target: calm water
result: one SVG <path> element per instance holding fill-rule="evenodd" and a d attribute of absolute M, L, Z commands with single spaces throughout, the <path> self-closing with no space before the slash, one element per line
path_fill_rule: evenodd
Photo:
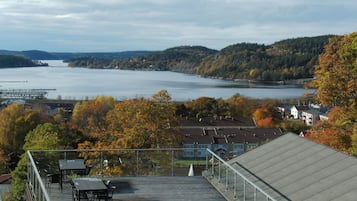
<path fill-rule="evenodd" d="M 228 98 L 237 93 L 246 96 L 256 98 L 273 98 L 282 99 L 302 96 L 307 90 L 296 86 L 288 85 L 279 86 L 279 85 L 250 84 L 204 78 L 193 75 L 189 75 L 171 72 L 145 71 L 112 70 L 77 68 L 70 68 L 60 61 L 44 61 L 49 63 L 51 67 L 40 67 L 0 69 L 0 89 L 39 89 L 57 89 L 54 91 L 50 91 L 47 97 L 56 99 L 60 96 L 64 99 L 80 99 L 93 98 L 100 95 L 112 96 L 117 99 L 121 99 L 138 97 L 150 97 L 155 93 L 165 88 L 170 93 L 173 100 L 180 101 L 192 100 L 201 97 Z"/>

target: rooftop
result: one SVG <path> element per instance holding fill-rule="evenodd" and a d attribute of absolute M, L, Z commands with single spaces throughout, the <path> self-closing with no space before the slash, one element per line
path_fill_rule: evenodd
<path fill-rule="evenodd" d="M 289 133 L 255 149 L 233 159 L 229 163 L 235 168 L 248 178 L 255 181 L 256 186 L 257 185 L 278 200 L 311 201 L 331 201 L 335 200 L 344 201 L 355 201 L 357 197 L 357 175 L 356 171 L 357 167 L 357 162 L 356 158 L 334 150 L 327 146 L 321 145 L 291 133 Z"/>
<path fill-rule="evenodd" d="M 139 200 L 161 201 L 195 200 L 221 201 L 226 200 L 201 174 L 207 167 L 208 158 L 185 158 L 183 155 L 185 149 L 169 149 L 133 149 L 89 150 L 38 150 L 28 151 L 30 166 L 28 169 L 27 198 L 35 196 L 34 200 L 61 201 L 69 200 L 73 199 L 71 182 L 73 178 L 88 181 L 102 182 L 110 180 L 112 185 L 116 186 L 113 196 L 113 200 Z M 87 186 L 90 190 L 85 189 L 84 191 L 91 191 L 94 184 L 92 183 Z M 193 175 L 189 174 L 191 171 L 191 165 L 194 171 Z M 204 152 L 207 149 L 196 149 Z M 96 185 L 96 189 L 101 190 Z M 89 171 L 86 171 L 89 166 Z"/>
<path fill-rule="evenodd" d="M 216 116 L 218 117 L 204 117 L 198 118 L 192 117 L 182 118 L 181 122 L 180 123 L 181 127 L 186 128 L 190 128 L 195 127 L 199 128 L 208 127 L 217 127 L 215 128 L 222 127 L 231 127 L 238 128 L 240 127 L 253 128 L 257 126 L 252 118 L 236 118 L 225 116 L 227 117 L 220 116 Z"/>
<path fill-rule="evenodd" d="M 221 195 L 206 179 L 201 176 L 195 176 L 191 177 L 185 176 L 165 176 L 161 177 L 118 177 L 104 178 L 111 180 L 113 185 L 117 187 L 113 195 L 113 201 L 177 201 L 181 200 L 194 201 L 226 201 Z M 58 184 L 51 184 L 50 189 L 48 190 L 51 200 L 52 201 L 59 201 L 72 200 L 71 189 L 70 184 L 65 184 L 62 193 Z"/>

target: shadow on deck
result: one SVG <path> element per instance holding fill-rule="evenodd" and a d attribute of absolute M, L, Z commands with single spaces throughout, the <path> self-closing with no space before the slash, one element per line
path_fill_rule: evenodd
<path fill-rule="evenodd" d="M 110 179 L 116 187 L 116 189 L 113 195 L 113 200 L 118 201 L 185 201 L 225 201 L 224 197 L 202 176 L 186 177 L 188 176 L 177 176 L 157 177 L 151 176 L 153 177 L 120 177 L 102 178 L 105 179 Z M 58 184 L 50 184 L 48 191 L 52 201 L 59 201 L 72 200 L 71 189 L 70 184 L 64 184 L 62 192 L 61 191 Z"/>

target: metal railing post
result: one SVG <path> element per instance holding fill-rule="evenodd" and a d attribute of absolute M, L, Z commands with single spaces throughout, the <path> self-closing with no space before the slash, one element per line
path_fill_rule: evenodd
<path fill-rule="evenodd" d="M 171 150 L 171 160 L 172 158 L 171 163 L 171 176 L 174 176 L 174 152 L 175 151 Z"/>
<path fill-rule="evenodd" d="M 136 150 L 136 176 L 140 175 L 139 174 L 139 150 Z"/>
<path fill-rule="evenodd" d="M 103 150 L 101 150 L 100 153 L 101 158 L 100 159 L 100 174 L 103 178 L 104 171 L 103 170 L 103 165 L 104 161 L 103 156 Z"/>
<path fill-rule="evenodd" d="M 257 190 L 258 189 L 254 188 L 254 201 L 258 200 L 257 199 Z"/>
<path fill-rule="evenodd" d="M 226 173 L 225 177 L 226 181 L 226 190 L 228 190 L 228 177 L 229 179 L 228 174 L 228 168 L 226 168 Z"/>
<path fill-rule="evenodd" d="M 237 176 L 235 173 L 234 178 L 234 198 L 238 197 L 237 196 Z"/>
<path fill-rule="evenodd" d="M 243 201 L 246 201 L 246 181 L 244 178 L 243 189 Z"/>
<path fill-rule="evenodd" d="M 211 163 L 211 169 L 213 170 L 211 170 L 213 178 L 214 176 L 214 157 L 212 154 Z"/>
<path fill-rule="evenodd" d="M 218 180 L 220 183 L 221 179 L 221 164 L 219 160 L 218 162 Z"/>

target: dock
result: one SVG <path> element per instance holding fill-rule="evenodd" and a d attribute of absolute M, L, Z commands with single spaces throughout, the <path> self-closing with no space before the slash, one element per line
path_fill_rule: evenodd
<path fill-rule="evenodd" d="M 18 99 L 44 99 L 48 92 L 49 91 L 54 91 L 57 89 L 0 89 L 0 98 L 7 99 L 5 98 Z"/>

